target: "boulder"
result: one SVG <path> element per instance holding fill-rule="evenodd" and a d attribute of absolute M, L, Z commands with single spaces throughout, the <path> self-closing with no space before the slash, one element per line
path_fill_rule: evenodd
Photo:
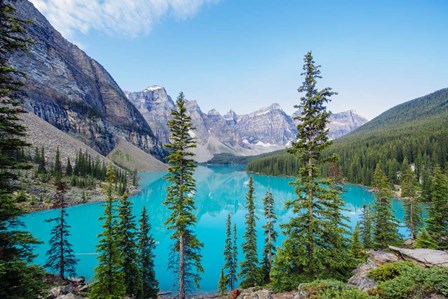
<path fill-rule="evenodd" d="M 393 253 L 382 251 L 372 251 L 372 250 L 367 253 L 369 253 L 369 257 L 366 262 L 359 265 L 353 272 L 353 276 L 349 279 L 348 284 L 354 286 L 363 291 L 366 291 L 375 287 L 376 287 L 377 283 L 376 281 L 368 277 L 368 273 L 372 270 L 386 263 L 395 262 L 401 260 Z"/>
<path fill-rule="evenodd" d="M 72 292 L 73 290 L 73 286 L 71 285 L 61 285 L 63 286 L 59 286 L 52 288 L 50 291 L 50 295 L 46 298 L 59 298 L 60 296 L 68 294 Z"/>
<path fill-rule="evenodd" d="M 359 265 L 354 271 L 354 275 L 348 280 L 348 284 L 351 285 L 355 286 L 359 289 L 363 291 L 367 291 L 377 286 L 377 282 L 369 277 L 368 278 L 368 273 L 372 270 L 378 267 L 378 265 L 373 262 L 373 261 L 369 259 L 364 263 Z"/>
<path fill-rule="evenodd" d="M 266 289 L 262 289 L 258 287 L 254 287 L 252 288 L 251 288 L 243 290 L 237 298 L 240 299 L 273 299 L 272 295 L 272 291 Z"/>
<path fill-rule="evenodd" d="M 382 251 L 370 251 L 368 252 L 370 256 L 369 258 L 376 266 L 380 266 L 386 263 L 399 261 L 399 258 L 393 253 Z"/>
<path fill-rule="evenodd" d="M 412 247 L 416 245 L 416 241 L 413 239 L 408 239 L 402 244 L 407 247 Z"/>
<path fill-rule="evenodd" d="M 423 266 L 428 267 L 439 266 L 444 267 L 448 267 L 448 252 L 443 251 L 439 250 L 435 250 L 422 248 L 416 249 L 408 249 L 391 246 L 389 246 L 389 249 L 399 255 L 402 259 L 407 261 L 411 261 Z"/>

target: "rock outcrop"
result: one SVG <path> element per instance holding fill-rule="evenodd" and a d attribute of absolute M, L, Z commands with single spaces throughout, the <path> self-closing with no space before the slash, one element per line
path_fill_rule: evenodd
<path fill-rule="evenodd" d="M 253 287 L 251 288 L 245 289 L 241 291 L 241 292 L 237 298 L 240 299 L 273 299 L 273 295 L 272 291 L 265 289 L 257 287 Z"/>
<path fill-rule="evenodd" d="M 412 249 L 400 248 L 392 246 L 389 246 L 389 249 L 402 259 L 404 260 L 413 262 L 425 267 L 432 267 L 437 266 L 444 267 L 448 268 L 448 252 L 439 250 L 426 249 L 422 248 L 416 249 Z"/>
<path fill-rule="evenodd" d="M 389 249 L 393 252 L 375 251 L 369 251 L 369 257 L 365 263 L 360 264 L 354 272 L 352 277 L 349 279 L 348 284 L 358 287 L 361 290 L 366 291 L 377 286 L 377 282 L 376 281 L 368 277 L 368 273 L 372 270 L 386 263 L 402 261 L 410 261 L 425 267 L 431 267 L 435 266 L 448 267 L 448 253 L 444 251 L 428 249 L 412 249 L 400 248 L 389 245 Z"/>
<path fill-rule="evenodd" d="M 60 130 L 67 132 L 80 139 L 86 144 L 105 156 L 115 147 L 118 137 L 123 138 L 142 149 L 157 156 L 161 156 L 163 152 L 162 148 L 152 132 L 149 126 L 137 109 L 128 101 L 124 93 L 111 76 L 98 62 L 92 59 L 76 46 L 64 39 L 60 33 L 56 31 L 40 12 L 29 1 L 23 0 L 11 2 L 17 10 L 18 17 L 32 21 L 25 26 L 28 37 L 33 41 L 27 52 L 17 53 L 10 58 L 13 66 L 27 74 L 27 80 L 21 95 L 24 107 Z"/>

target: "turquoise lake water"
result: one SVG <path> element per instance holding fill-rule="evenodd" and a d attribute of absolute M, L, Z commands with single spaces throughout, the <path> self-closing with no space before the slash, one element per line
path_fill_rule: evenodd
<path fill-rule="evenodd" d="M 245 206 L 245 198 L 249 176 L 241 166 L 199 166 L 196 171 L 195 176 L 197 183 L 196 205 L 198 222 L 196 228 L 197 235 L 204 244 L 202 262 L 205 270 L 201 283 L 201 293 L 211 293 L 216 292 L 220 271 L 223 264 L 223 256 L 225 233 L 225 224 L 228 213 L 232 215 L 232 222 L 237 224 L 238 238 L 238 244 L 241 244 L 244 227 Z M 173 284 L 176 280 L 172 273 L 167 270 L 167 265 L 170 241 L 169 234 L 163 225 L 169 214 L 167 208 L 162 204 L 165 198 L 167 184 L 163 178 L 165 173 L 143 173 L 140 180 L 141 192 L 131 198 L 135 215 L 139 216 L 144 205 L 148 210 L 152 226 L 152 233 L 158 244 L 156 250 L 156 272 L 161 291 L 168 291 L 173 289 Z M 91 203 L 67 208 L 69 216 L 67 221 L 71 227 L 71 242 L 77 255 L 80 260 L 77 267 L 77 274 L 85 276 L 87 280 L 92 280 L 97 260 L 96 250 L 97 236 L 101 230 L 101 223 L 98 219 L 103 213 L 104 208 L 101 203 Z M 271 191 L 275 199 L 275 210 L 278 217 L 278 223 L 286 223 L 291 215 L 284 207 L 285 201 L 295 198 L 293 188 L 288 184 L 294 179 L 259 175 L 253 175 L 256 196 L 256 213 L 259 218 L 257 224 L 259 253 L 263 247 L 262 225 L 264 225 L 262 199 L 267 191 Z M 27 228 L 37 238 L 44 243 L 36 249 L 37 257 L 35 262 L 42 265 L 45 261 L 45 253 L 48 249 L 49 234 L 52 224 L 47 223 L 43 220 L 56 216 L 57 210 L 52 210 L 28 214 L 21 217 Z M 346 185 L 343 195 L 347 211 L 343 213 L 351 219 L 349 225 L 353 228 L 359 218 L 363 204 L 371 203 L 374 199 L 365 187 Z M 393 206 L 397 218 L 402 222 L 403 214 L 403 209 L 400 201 L 394 199 Z M 278 246 L 284 240 L 283 235 L 279 233 Z M 239 262 L 244 258 L 240 248 L 239 253 Z M 407 236 L 407 231 L 403 228 L 400 233 Z"/>

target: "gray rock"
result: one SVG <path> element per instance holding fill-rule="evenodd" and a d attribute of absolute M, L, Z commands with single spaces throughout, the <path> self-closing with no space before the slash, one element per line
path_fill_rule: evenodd
<path fill-rule="evenodd" d="M 368 277 L 368 273 L 372 270 L 386 263 L 399 261 L 399 258 L 394 254 L 389 252 L 379 251 L 369 251 L 369 257 L 366 262 L 359 265 L 353 272 L 353 276 L 348 280 L 348 284 L 356 287 L 361 290 L 366 291 L 372 288 L 376 287 L 377 283 L 376 281 Z"/>
<path fill-rule="evenodd" d="M 102 154 L 107 155 L 115 146 L 117 138 L 121 137 L 146 151 L 158 156 L 163 155 L 163 149 L 143 117 L 138 111 L 127 99 L 123 92 L 108 72 L 96 61 L 92 59 L 83 51 L 63 38 L 61 34 L 55 30 L 45 18 L 29 1 L 19 0 L 11 3 L 16 7 L 18 17 L 33 21 L 25 26 L 26 32 L 33 41 L 26 53 L 21 52 L 14 54 L 11 58 L 12 65 L 26 73 L 28 78 L 21 94 L 23 107 L 59 129 L 77 137 L 85 143 Z"/>
<path fill-rule="evenodd" d="M 400 248 L 392 246 L 389 246 L 389 249 L 396 253 L 403 259 L 409 261 L 416 262 L 416 263 L 426 267 L 431 267 L 435 266 L 448 267 L 448 252 L 443 251 L 439 250 L 426 249 L 422 248 L 418 249 L 412 249 Z"/>
<path fill-rule="evenodd" d="M 342 112 L 338 113 L 333 113 L 330 115 L 328 127 L 329 129 L 329 135 L 330 139 L 336 139 L 353 131 L 369 121 L 352 110 Z"/>
<path fill-rule="evenodd" d="M 258 287 L 252 287 L 254 288 L 244 289 L 237 298 L 242 299 L 272 299 L 272 293 L 270 290 L 257 288 Z"/>
<path fill-rule="evenodd" d="M 50 296 L 52 296 L 52 298 L 58 298 L 63 295 L 69 294 L 69 293 L 73 292 L 73 286 L 71 285 L 62 285 L 64 286 L 59 286 L 55 287 L 50 290 Z"/>
<path fill-rule="evenodd" d="M 392 262 L 396 262 L 400 260 L 395 254 L 389 252 L 379 251 L 370 251 L 368 252 L 370 256 L 369 258 L 376 266 L 380 266 L 386 263 Z"/>
<path fill-rule="evenodd" d="M 353 271 L 354 275 L 348 280 L 348 284 L 351 285 L 355 286 L 359 289 L 365 291 L 366 291 L 377 286 L 377 282 L 367 276 L 369 272 L 370 271 L 378 267 L 379 266 L 372 261 L 370 259 L 364 263 L 361 264 Z"/>
<path fill-rule="evenodd" d="M 192 133 L 198 142 L 198 147 L 195 151 L 197 160 L 201 162 L 206 161 L 218 153 L 230 153 L 238 155 L 254 155 L 282 149 L 294 140 L 297 132 L 296 125 L 291 116 L 287 115 L 279 104 L 273 104 L 268 107 L 260 109 L 252 113 L 240 115 L 231 110 L 224 115 L 213 109 L 206 113 L 202 112 L 196 101 L 186 100 L 186 106 L 196 130 Z M 175 105 L 172 99 L 163 87 L 157 86 L 151 86 L 140 92 L 125 92 L 128 98 L 142 114 L 156 135 L 162 143 L 169 143 L 169 130 L 166 123 L 171 118 L 170 114 Z M 330 138 L 334 139 L 350 132 L 368 121 L 351 111 L 341 113 L 331 114 L 329 126 Z"/>

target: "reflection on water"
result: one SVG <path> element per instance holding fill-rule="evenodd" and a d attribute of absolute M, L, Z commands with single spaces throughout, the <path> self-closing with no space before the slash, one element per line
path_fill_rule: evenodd
<path fill-rule="evenodd" d="M 238 243 L 241 244 L 244 227 L 244 217 L 246 212 L 244 208 L 249 176 L 241 166 L 199 166 L 194 174 L 197 184 L 196 204 L 198 221 L 196 231 L 200 240 L 204 243 L 203 256 L 202 262 L 205 270 L 201 284 L 201 292 L 216 292 L 221 267 L 223 263 L 223 254 L 225 234 L 225 223 L 228 212 L 232 215 L 232 221 L 237 224 L 238 236 Z M 160 284 L 161 290 L 171 290 L 176 279 L 167 269 L 169 242 L 169 234 L 163 224 L 170 213 L 163 204 L 166 194 L 167 184 L 163 177 L 166 173 L 143 173 L 140 182 L 142 191 L 131 198 L 134 205 L 133 212 L 138 218 L 144 205 L 147 208 L 152 226 L 152 232 L 158 243 L 156 250 L 156 271 Z M 69 214 L 67 221 L 72 226 L 71 233 L 71 241 L 80 261 L 77 269 L 78 275 L 84 275 L 88 280 L 93 278 L 93 270 L 96 265 L 96 252 L 97 236 L 101 230 L 101 222 L 97 220 L 103 213 L 102 203 L 92 203 L 66 209 Z M 263 246 L 262 225 L 264 224 L 263 215 L 262 199 L 267 191 L 271 191 L 275 199 L 275 210 L 281 223 L 287 222 L 290 216 L 284 205 L 286 201 L 295 198 L 295 193 L 289 183 L 294 179 L 259 175 L 253 175 L 256 199 L 256 213 L 259 218 L 257 222 L 259 253 Z M 45 211 L 25 215 L 23 219 L 28 230 L 44 243 L 37 248 L 37 255 L 36 262 L 42 265 L 45 261 L 45 253 L 48 249 L 47 245 L 51 224 L 45 223 L 44 220 L 56 216 L 57 211 Z M 349 218 L 350 226 L 354 226 L 359 218 L 362 206 L 373 201 L 372 194 L 365 188 L 353 185 L 346 185 L 343 197 L 347 211 L 343 213 Z M 394 200 L 392 205 L 396 211 L 395 215 L 401 220 L 403 216 L 401 202 Z M 283 237 L 280 233 L 278 240 L 278 245 L 282 243 Z M 239 251 L 239 262 L 244 257 Z M 402 234 L 408 233 L 402 228 Z"/>

